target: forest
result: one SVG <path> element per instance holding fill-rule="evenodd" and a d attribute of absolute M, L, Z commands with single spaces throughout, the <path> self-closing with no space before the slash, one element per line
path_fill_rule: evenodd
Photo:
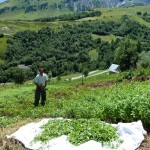
<path fill-rule="evenodd" d="M 0 82 L 3 83 L 10 81 L 13 81 L 20 76 L 22 79 L 27 80 L 32 78 L 36 75 L 38 67 L 44 67 L 49 76 L 54 77 L 59 76 L 66 75 L 70 73 L 81 72 L 86 69 L 91 71 L 97 69 L 106 69 L 113 63 L 119 64 L 121 70 L 128 70 L 140 66 L 145 67 L 149 67 L 150 43 L 149 41 L 150 37 L 150 29 L 147 27 L 129 19 L 128 15 L 124 15 L 119 22 L 105 22 L 96 20 L 94 21 L 82 22 L 71 25 L 62 25 L 59 29 L 55 30 L 48 28 L 43 28 L 37 31 L 33 31 L 29 30 L 17 32 L 13 37 L 7 40 L 7 49 L 5 54 L 1 54 L 0 57 L 6 61 L 6 63 L 0 65 Z M 99 36 L 107 36 L 109 35 L 113 35 L 117 37 L 116 40 L 113 40 L 110 42 L 103 41 Z M 17 67 L 20 63 L 30 67 L 30 70 L 23 70 Z M 97 38 L 93 38 L 93 36 L 97 36 Z"/>

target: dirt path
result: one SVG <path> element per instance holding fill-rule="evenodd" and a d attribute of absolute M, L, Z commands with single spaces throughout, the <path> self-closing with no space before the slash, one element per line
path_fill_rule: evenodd
<path fill-rule="evenodd" d="M 87 78 L 90 77 L 102 74 L 108 72 L 108 70 L 105 71 L 104 71 L 97 73 L 95 73 L 99 71 L 95 71 L 89 72 L 89 76 L 88 74 Z M 76 80 L 82 78 L 82 75 L 81 75 L 77 77 L 72 77 L 71 80 Z"/>

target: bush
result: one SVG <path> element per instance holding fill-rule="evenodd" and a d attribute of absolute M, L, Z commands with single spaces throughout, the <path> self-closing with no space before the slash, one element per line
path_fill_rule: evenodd
<path fill-rule="evenodd" d="M 143 51 L 139 56 L 139 61 L 138 59 L 137 65 L 143 67 L 143 68 L 147 68 L 150 67 L 150 58 L 149 60 L 150 56 L 150 51 L 147 52 Z"/>
<path fill-rule="evenodd" d="M 123 79 L 132 79 L 132 78 L 134 75 L 132 71 L 128 71 L 130 72 L 125 72 L 123 75 Z"/>
<path fill-rule="evenodd" d="M 86 68 L 83 72 L 84 77 L 87 77 L 89 73 L 89 70 Z"/>
<path fill-rule="evenodd" d="M 5 35 L 0 33 L 0 38 L 5 37 L 3 36 Z"/>
<path fill-rule="evenodd" d="M 25 80 L 25 71 L 23 69 L 17 68 L 11 68 L 13 69 L 9 72 L 12 74 L 12 78 L 16 84 L 23 84 Z"/>

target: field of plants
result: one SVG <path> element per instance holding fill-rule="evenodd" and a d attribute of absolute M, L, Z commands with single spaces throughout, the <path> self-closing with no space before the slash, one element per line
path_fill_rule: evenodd
<path fill-rule="evenodd" d="M 39 120 L 43 118 L 52 118 L 61 117 L 69 119 L 80 120 L 72 123 L 79 125 L 83 120 L 89 120 L 95 119 L 95 123 L 98 120 L 104 121 L 109 123 L 128 122 L 136 121 L 140 119 L 147 130 L 150 125 L 150 84 L 149 80 L 143 81 L 134 81 L 124 80 L 121 82 L 119 82 L 123 74 L 115 75 L 104 74 L 93 77 L 85 78 L 83 84 L 81 84 L 81 79 L 72 81 L 70 80 L 67 81 L 62 78 L 58 80 L 50 80 L 47 89 L 47 101 L 45 106 L 33 107 L 34 98 L 34 94 L 35 86 L 30 82 L 26 83 L 23 85 L 13 85 L 15 84 L 0 86 L 0 130 L 1 128 L 0 143 L 2 143 L 0 147 L 9 147 L 10 142 L 6 142 L 5 135 L 11 133 L 15 131 L 21 126 L 30 122 Z M 110 129 L 112 134 L 112 139 L 115 139 L 116 137 L 113 129 Z M 109 139 L 109 134 L 105 132 L 106 139 L 102 138 L 101 140 L 105 142 L 104 140 Z M 79 144 L 73 134 L 73 143 Z M 54 123 L 53 128 L 54 126 L 57 132 L 57 126 Z M 68 132 L 68 130 L 62 130 L 65 132 Z M 93 126 L 89 122 L 88 125 Z M 42 137 L 43 141 L 46 137 Z M 61 123 L 56 122 L 61 126 Z M 88 123 L 85 121 L 84 124 Z M 64 124 L 67 124 L 65 121 Z M 82 140 L 84 141 L 84 137 Z"/>

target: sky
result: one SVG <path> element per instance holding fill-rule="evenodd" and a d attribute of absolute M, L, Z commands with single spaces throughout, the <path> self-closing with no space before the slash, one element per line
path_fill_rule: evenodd
<path fill-rule="evenodd" d="M 6 2 L 8 0 L 0 0 L 0 3 Z"/>

